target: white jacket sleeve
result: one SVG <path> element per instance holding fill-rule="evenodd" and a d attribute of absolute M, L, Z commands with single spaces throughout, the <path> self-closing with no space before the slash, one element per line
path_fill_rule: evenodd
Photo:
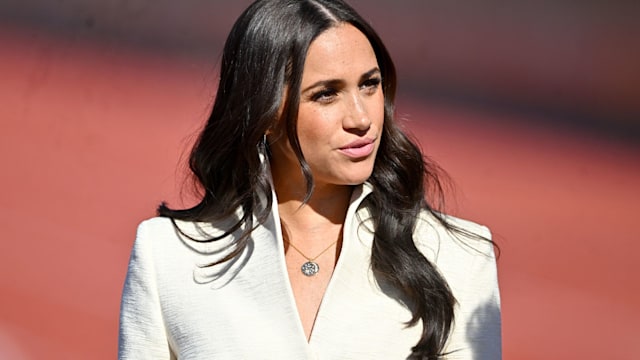
<path fill-rule="evenodd" d="M 153 256 L 153 240 L 147 236 L 144 221 L 138 228 L 137 236 L 131 254 L 121 302 L 118 353 L 118 359 L 173 359 L 166 334 L 157 287 Z"/>
<path fill-rule="evenodd" d="M 466 281 L 463 298 L 459 300 L 460 311 L 455 319 L 456 325 L 463 328 L 466 345 L 464 350 L 459 353 L 454 352 L 450 358 L 455 359 L 498 360 L 502 359 L 501 348 L 501 321 L 500 298 L 496 260 L 493 244 L 483 243 L 478 247 L 483 249 L 476 253 L 471 262 Z M 482 235 L 490 239 L 492 235 L 487 228 L 483 227 Z"/>
<path fill-rule="evenodd" d="M 467 334 L 475 350 L 475 355 L 474 359 L 494 359 L 498 360 L 502 358 L 501 327 L 501 308 L 496 266 L 495 257 L 476 263 L 476 275 L 480 275 L 476 280 L 481 283 L 485 283 L 488 289 L 488 295 L 485 299 L 485 302 L 474 311 L 467 327 Z"/>

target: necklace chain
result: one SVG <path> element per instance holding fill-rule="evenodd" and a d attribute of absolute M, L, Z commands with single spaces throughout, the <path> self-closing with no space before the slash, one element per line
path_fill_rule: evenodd
<path fill-rule="evenodd" d="M 311 258 L 307 256 L 300 250 L 290 241 L 286 242 L 292 247 L 300 254 L 310 262 L 312 262 L 316 259 L 322 255 L 338 242 L 339 239 L 332 243 L 318 254 L 315 257 Z"/>

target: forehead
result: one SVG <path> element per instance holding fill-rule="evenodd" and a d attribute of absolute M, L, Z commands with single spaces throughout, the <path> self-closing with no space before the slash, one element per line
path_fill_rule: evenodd
<path fill-rule="evenodd" d="M 341 24 L 337 26 L 329 28 L 318 36 L 311 44 L 308 51 L 305 63 L 302 82 L 313 81 L 323 77 L 338 78 L 348 78 L 350 75 L 358 78 L 364 73 L 378 66 L 375 53 L 368 39 L 360 30 L 349 24 Z"/>

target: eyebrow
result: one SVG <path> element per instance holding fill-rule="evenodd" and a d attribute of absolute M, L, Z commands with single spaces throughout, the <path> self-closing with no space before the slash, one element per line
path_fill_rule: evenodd
<path fill-rule="evenodd" d="M 328 80 L 321 80 L 309 86 L 301 91 L 303 93 L 308 91 L 311 89 L 322 86 L 323 87 L 336 87 L 343 84 L 345 81 L 338 79 L 330 79 Z M 376 67 L 362 74 L 359 80 L 360 82 L 365 80 L 369 78 L 375 74 L 381 74 L 380 68 Z"/>

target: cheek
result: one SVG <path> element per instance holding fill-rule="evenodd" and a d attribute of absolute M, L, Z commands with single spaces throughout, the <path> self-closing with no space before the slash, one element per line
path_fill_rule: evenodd
<path fill-rule="evenodd" d="M 305 110 L 301 109 L 299 112 L 298 122 L 297 124 L 298 136 L 302 148 L 310 148 L 327 141 L 331 136 L 335 127 L 337 117 L 336 110 L 328 109 L 309 109 Z"/>
<path fill-rule="evenodd" d="M 384 97 L 381 93 L 378 98 L 374 100 L 373 108 L 370 116 L 372 117 L 372 122 L 376 123 L 380 127 L 384 121 L 384 107 L 385 109 Z"/>

